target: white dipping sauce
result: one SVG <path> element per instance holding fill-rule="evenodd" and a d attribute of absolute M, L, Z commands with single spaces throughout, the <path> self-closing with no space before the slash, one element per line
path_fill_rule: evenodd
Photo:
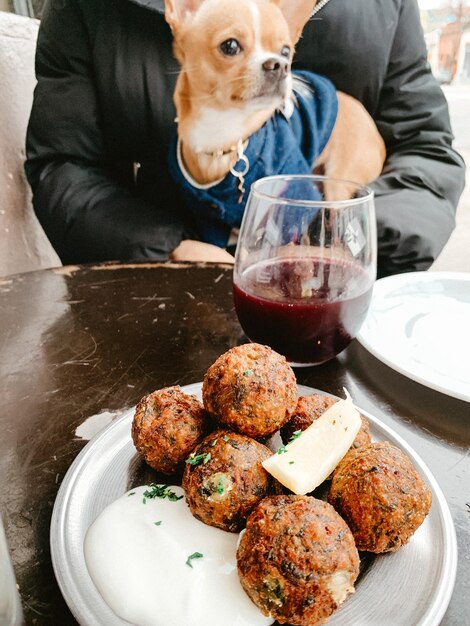
<path fill-rule="evenodd" d="M 108 506 L 92 524 L 86 535 L 84 549 L 87 566 L 93 581 L 106 602 L 118 616 L 138 626 L 266 626 L 273 623 L 273 619 L 264 617 L 244 592 L 238 578 L 236 562 L 236 550 L 239 535 L 208 526 L 193 517 L 184 498 L 177 501 L 162 498 L 144 499 L 143 493 L 150 487 L 142 486 L 132 490 Z M 191 568 L 187 563 L 188 557 L 198 552 L 204 556 L 190 560 Z M 171 490 L 179 496 L 184 494 L 182 488 L 171 486 Z"/>

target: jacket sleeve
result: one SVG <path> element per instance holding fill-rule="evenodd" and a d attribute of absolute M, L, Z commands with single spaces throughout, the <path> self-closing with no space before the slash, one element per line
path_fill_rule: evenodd
<path fill-rule="evenodd" d="M 402 0 L 401 9 L 384 84 L 381 93 L 379 106 L 374 117 L 387 146 L 388 157 L 382 176 L 372 184 L 376 194 L 379 250 L 378 262 L 379 268 L 378 277 L 401 272 L 426 270 L 439 254 L 455 226 L 455 210 L 464 186 L 465 165 L 463 159 L 452 148 L 452 134 L 446 101 L 441 89 L 432 75 L 428 63 L 416 0 Z"/>
<path fill-rule="evenodd" d="M 37 83 L 27 134 L 27 148 L 26 174 L 32 188 L 34 210 L 49 239 L 64 263 L 91 262 L 103 260 L 123 260 L 141 258 L 166 258 L 169 251 L 175 248 L 184 236 L 184 226 L 181 218 L 138 196 L 131 185 L 120 184 L 106 171 L 99 109 L 93 83 L 93 72 L 89 36 L 77 3 L 73 0 L 48 2 L 40 26 L 36 56 Z"/>

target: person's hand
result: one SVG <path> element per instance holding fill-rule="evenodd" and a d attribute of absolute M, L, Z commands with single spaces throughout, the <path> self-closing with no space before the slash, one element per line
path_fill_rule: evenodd
<path fill-rule="evenodd" d="M 217 246 L 195 240 L 183 240 L 169 255 L 170 260 L 175 261 L 213 262 L 224 263 L 229 263 L 233 264 L 235 258 L 225 250 Z"/>

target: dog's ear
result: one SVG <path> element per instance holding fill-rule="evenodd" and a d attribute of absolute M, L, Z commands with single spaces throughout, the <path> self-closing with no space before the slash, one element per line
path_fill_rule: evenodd
<path fill-rule="evenodd" d="M 317 3 L 317 0 L 270 0 L 280 8 L 288 24 L 292 41 L 295 45 L 299 39 L 303 29 Z"/>
<path fill-rule="evenodd" d="M 165 10 L 165 17 L 173 33 L 176 33 L 179 29 L 192 15 L 197 9 L 203 0 L 164 0 Z"/>

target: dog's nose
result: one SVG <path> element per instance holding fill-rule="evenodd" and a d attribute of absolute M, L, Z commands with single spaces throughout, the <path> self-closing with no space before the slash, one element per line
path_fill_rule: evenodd
<path fill-rule="evenodd" d="M 287 74 L 289 64 L 288 60 L 280 57 L 271 57 L 264 61 L 262 65 L 263 70 L 267 73 L 274 78 L 274 77 L 279 78 Z"/>

